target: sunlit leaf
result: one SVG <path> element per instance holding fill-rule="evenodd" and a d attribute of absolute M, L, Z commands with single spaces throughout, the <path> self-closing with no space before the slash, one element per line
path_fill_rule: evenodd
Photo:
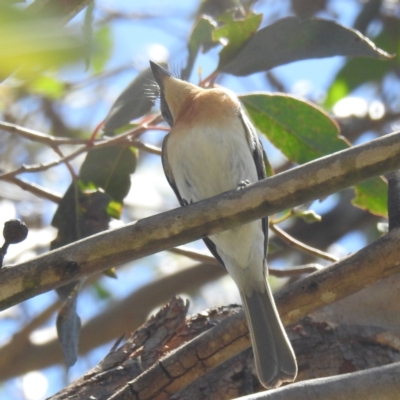
<path fill-rule="evenodd" d="M 98 74 L 102 72 L 106 64 L 110 58 L 112 54 L 114 44 L 113 39 L 112 31 L 110 26 L 103 26 L 95 32 L 94 37 L 94 49 L 92 57 L 92 69 L 94 74 Z"/>
<path fill-rule="evenodd" d="M 256 94 L 239 96 L 256 128 L 263 134 L 288 158 L 294 162 L 300 164 L 305 163 L 348 147 L 348 143 L 340 137 L 338 127 L 323 110 L 309 103 L 287 95 L 277 94 Z M 355 186 L 356 196 L 352 204 L 376 214 L 385 215 L 387 204 L 387 186 L 381 178 L 377 177 Z"/>
<path fill-rule="evenodd" d="M 230 62 L 248 40 L 254 35 L 261 23 L 262 19 L 262 14 L 258 14 L 254 15 L 251 15 L 245 19 L 241 20 L 233 20 L 226 23 L 225 25 L 218 29 L 214 30 L 213 34 L 213 38 L 215 41 L 223 39 L 223 38 L 229 41 L 223 48 L 219 54 L 220 58 L 219 61 L 218 70 L 222 70 L 225 65 Z"/>
<path fill-rule="evenodd" d="M 110 201 L 107 207 L 107 214 L 111 217 L 115 219 L 119 219 L 121 216 L 123 209 L 122 205 L 120 202 L 114 201 Z"/>
<path fill-rule="evenodd" d="M 181 75 L 182 79 L 188 79 L 190 75 L 195 61 L 198 53 L 202 46 L 205 51 L 218 44 L 213 40 L 212 34 L 217 26 L 217 24 L 214 20 L 207 16 L 202 16 L 197 22 L 193 29 L 189 39 L 188 48 L 188 54 L 187 65 L 182 71 Z"/>
<path fill-rule="evenodd" d="M 305 222 L 309 223 L 320 222 L 322 219 L 323 218 L 319 215 L 313 210 L 305 210 L 303 211 L 295 212 L 293 215 L 297 217 L 298 217 L 302 218 Z"/>
<path fill-rule="evenodd" d="M 57 99 L 61 98 L 64 94 L 66 86 L 64 82 L 54 77 L 42 75 L 36 78 L 29 82 L 28 87 L 30 92 L 44 96 L 53 99 Z"/>
<path fill-rule="evenodd" d="M 330 57 L 338 55 L 347 56 L 359 56 L 383 59 L 391 59 L 390 55 L 377 47 L 367 38 L 355 30 L 345 27 L 333 21 L 320 19 L 301 20 L 295 17 L 286 17 L 260 30 L 252 36 L 239 52 L 226 64 L 221 66 L 220 71 L 238 76 L 248 75 L 256 72 L 265 71 L 277 66 L 304 59 Z"/>
<path fill-rule="evenodd" d="M 116 270 L 115 268 L 111 268 L 105 271 L 103 271 L 103 275 L 104 275 L 110 278 L 117 279 L 118 279 L 117 272 L 116 274 Z"/>
<path fill-rule="evenodd" d="M 327 154 L 347 148 L 348 146 L 344 140 L 340 138 L 337 124 L 325 113 L 319 108 L 311 104 L 288 95 L 278 94 L 256 94 L 241 96 L 240 98 L 256 128 L 268 138 L 286 157 L 295 162 L 301 164 Z"/>
<path fill-rule="evenodd" d="M 380 216 L 387 216 L 387 192 L 388 188 L 386 182 L 381 178 L 378 177 L 364 182 L 359 184 L 354 188 L 356 196 L 352 201 L 352 203 L 360 208 L 368 210 L 373 213 Z"/>
<path fill-rule="evenodd" d="M 344 67 L 339 72 L 336 77 L 335 81 L 327 93 L 327 97 L 325 103 L 325 107 L 331 107 L 342 98 L 348 95 L 359 86 L 368 82 L 379 82 L 383 77 L 391 68 L 391 63 L 385 62 L 378 60 L 357 58 L 348 61 Z"/>
<path fill-rule="evenodd" d="M 79 35 L 62 28 L 58 20 L 27 14 L 22 10 L 4 5 L 0 5 L 0 78 L 4 78 L 22 66 L 22 68 L 19 72 L 19 77 L 25 77 L 29 76 L 31 72 L 52 67 L 57 67 L 83 59 L 84 55 L 88 53 L 89 49 Z"/>
<path fill-rule="evenodd" d="M 328 107 L 332 107 L 336 102 L 350 94 L 353 90 L 362 85 L 369 82 L 380 82 L 387 73 L 395 67 L 395 64 L 399 62 L 398 59 L 384 60 L 377 60 L 369 58 L 355 58 L 353 59 L 349 59 L 336 75 L 332 84 L 327 93 L 327 95 L 324 106 Z M 382 32 L 375 40 L 377 45 L 386 49 L 391 52 L 396 52 L 398 50 L 386 32 Z M 396 40 L 400 43 L 399 39 Z"/>

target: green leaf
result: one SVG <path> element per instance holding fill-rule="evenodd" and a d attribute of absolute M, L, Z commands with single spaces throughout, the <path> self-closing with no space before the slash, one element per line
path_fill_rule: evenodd
<path fill-rule="evenodd" d="M 214 30 L 213 35 L 213 39 L 216 41 L 223 39 L 223 38 L 228 40 L 228 44 L 225 45 L 219 54 L 220 58 L 219 61 L 218 70 L 222 70 L 225 65 L 230 62 L 247 41 L 254 35 L 261 23 L 263 14 L 249 15 L 246 19 L 240 20 L 233 20 L 227 23 L 219 29 Z"/>
<path fill-rule="evenodd" d="M 108 228 L 110 217 L 107 210 L 108 205 L 112 199 L 110 195 L 100 190 L 95 191 L 90 189 L 81 190 L 82 184 L 76 184 L 72 183 L 64 195 L 56 211 L 51 224 L 59 230 L 56 239 L 51 242 L 51 250 L 55 249 L 99 232 Z"/>
<path fill-rule="evenodd" d="M 202 46 L 204 51 L 206 51 L 217 44 L 213 39 L 212 35 L 218 24 L 211 18 L 207 16 L 202 16 L 197 22 L 193 29 L 189 39 L 188 48 L 188 54 L 187 65 L 183 70 L 181 74 L 183 79 L 188 79 L 190 75 L 195 61 L 198 53 Z"/>
<path fill-rule="evenodd" d="M 324 106 L 328 107 L 332 107 L 336 102 L 350 94 L 355 89 L 361 85 L 370 82 L 376 82 L 381 81 L 385 74 L 389 72 L 393 64 L 390 62 L 384 62 L 381 60 L 359 58 L 349 60 L 336 76 L 335 81 L 328 91 Z"/>
<path fill-rule="evenodd" d="M 59 99 L 63 96 L 66 87 L 65 83 L 53 77 L 49 76 L 39 76 L 28 83 L 28 88 L 32 93 L 41 95 L 49 98 L 54 100 Z"/>
<path fill-rule="evenodd" d="M 387 193 L 388 189 L 385 181 L 382 178 L 378 177 L 364 182 L 359 184 L 354 188 L 356 197 L 352 200 L 352 204 L 360 208 L 368 210 L 374 214 L 386 217 L 387 215 L 387 200 L 388 202 Z"/>
<path fill-rule="evenodd" d="M 385 59 L 393 58 L 389 54 L 378 48 L 367 38 L 357 31 L 343 26 L 333 21 L 320 19 L 301 20 L 295 17 L 286 17 L 260 30 L 250 38 L 240 51 L 226 64 L 219 66 L 219 71 L 238 76 L 245 76 L 256 72 L 265 71 L 277 66 L 304 59 L 330 57 L 339 55 L 346 56 L 358 56 Z"/>
<path fill-rule="evenodd" d="M 114 201 L 110 201 L 107 207 L 107 213 L 109 216 L 113 218 L 118 219 L 120 218 L 123 210 L 122 204 L 120 202 Z"/>
<path fill-rule="evenodd" d="M 390 71 L 394 69 L 399 62 L 398 57 L 385 61 L 366 58 L 349 59 L 344 66 L 339 71 L 336 76 L 332 85 L 328 91 L 324 106 L 332 107 L 336 102 L 350 94 L 353 90 L 365 83 L 381 81 L 384 76 Z M 384 31 L 374 39 L 377 46 L 384 48 L 393 53 L 398 53 L 399 38 L 391 32 Z"/>
<path fill-rule="evenodd" d="M 347 144 L 339 135 L 338 126 L 328 115 L 319 108 L 311 104 L 288 95 L 278 94 L 255 94 L 242 96 L 240 98 L 256 128 L 262 133 L 289 159 L 300 164 L 310 161 L 324 155 L 347 148 Z"/>
<path fill-rule="evenodd" d="M 257 129 L 263 134 L 289 159 L 299 164 L 305 163 L 348 147 L 348 143 L 340 137 L 338 127 L 323 110 L 309 103 L 287 95 L 277 94 L 257 94 L 251 95 L 239 96 L 249 116 Z M 387 204 L 387 186 L 381 178 L 377 177 L 355 186 L 356 196 L 352 204 L 376 214 L 385 215 Z"/>
<path fill-rule="evenodd" d="M 94 33 L 94 52 L 92 58 L 92 69 L 94 74 L 98 74 L 102 72 L 106 64 L 110 58 L 112 54 L 114 42 L 111 28 L 107 25 L 102 27 Z"/>
<path fill-rule="evenodd" d="M 80 171 L 80 179 L 86 184 L 90 182 L 94 184 L 97 188 L 103 189 L 107 194 L 111 196 L 113 200 L 121 203 L 129 191 L 131 183 L 130 176 L 135 170 L 137 161 L 135 151 L 128 147 L 116 146 L 107 146 L 109 147 L 95 148 L 88 152 Z"/>
<path fill-rule="evenodd" d="M 319 215 L 313 210 L 305 210 L 303 211 L 295 212 L 293 215 L 297 217 L 299 217 L 303 219 L 306 223 L 310 223 L 319 222 L 322 220 L 322 217 Z"/>
<path fill-rule="evenodd" d="M 89 52 L 89 48 L 81 38 L 74 32 L 60 27 L 60 22 L 54 18 L 44 18 L 39 15 L 33 15 L 17 8 L 6 6 L 3 3 L 0 7 L 0 79 L 6 77 L 16 69 L 23 67 L 18 73 L 18 77 L 29 78 L 34 71 L 57 67 L 81 60 Z"/>
<path fill-rule="evenodd" d="M 110 291 L 98 282 L 95 282 L 92 286 L 99 300 L 108 300 L 112 298 L 112 295 Z"/>

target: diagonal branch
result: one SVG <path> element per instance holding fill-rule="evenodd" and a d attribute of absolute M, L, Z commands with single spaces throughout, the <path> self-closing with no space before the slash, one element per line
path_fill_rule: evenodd
<path fill-rule="evenodd" d="M 194 204 L 144 219 L 115 230 L 98 234 L 38 257 L 30 261 L 0 270 L 0 309 L 4 309 L 27 299 L 88 275 L 108 269 L 111 265 L 115 266 L 234 227 L 325 196 L 377 175 L 400 168 L 400 133 L 394 133 L 365 144 L 338 152 L 253 184 L 242 190 L 234 190 Z"/>
<path fill-rule="evenodd" d="M 307 245 L 304 243 L 294 238 L 290 235 L 280 228 L 275 224 L 270 223 L 269 226 L 272 231 L 279 237 L 283 240 L 287 242 L 290 246 L 298 250 L 311 255 L 315 257 L 319 257 L 319 258 L 334 262 L 339 260 L 338 258 L 330 254 L 320 250 Z"/>
<path fill-rule="evenodd" d="M 310 313 L 322 307 L 359 290 L 389 275 L 400 271 L 398 248 L 398 243 L 400 239 L 400 230 L 396 229 L 365 248 L 347 258 L 290 285 L 277 293 L 275 299 L 282 321 L 285 326 L 295 323 Z M 250 340 L 243 311 L 227 318 L 211 330 L 204 333 L 164 357 L 138 377 L 127 384 L 113 396 L 112 400 L 134 399 L 149 400 L 162 400 L 165 393 L 176 393 L 199 376 L 209 371 L 250 346 Z"/>
<path fill-rule="evenodd" d="M 314 379 L 303 382 L 296 383 L 274 390 L 238 398 L 235 400 L 305 400 L 314 399 L 335 400 L 339 399 L 368 400 L 382 399 L 389 400 L 396 400 L 400 398 L 400 362 L 384 366 L 342 375 L 325 378 Z"/>

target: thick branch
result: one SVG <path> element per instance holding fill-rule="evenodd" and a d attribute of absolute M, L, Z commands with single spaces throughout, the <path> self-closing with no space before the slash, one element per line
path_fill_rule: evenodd
<path fill-rule="evenodd" d="M 175 273 L 158 279 L 140 288 L 121 301 L 113 304 L 102 313 L 96 316 L 83 325 L 81 333 L 79 351 L 83 354 L 102 344 L 114 340 L 118 335 L 135 330 L 143 323 L 154 308 L 169 301 L 177 293 L 190 292 L 201 286 L 225 275 L 225 270 L 220 265 L 210 264 L 200 264 L 189 268 L 182 269 Z M 31 370 L 45 368 L 52 364 L 62 362 L 62 353 L 58 340 L 55 338 L 48 342 L 40 344 L 34 344 L 29 341 L 23 343 L 14 341 L 14 339 L 0 348 L 0 381 L 23 374 Z"/>
<path fill-rule="evenodd" d="M 398 400 L 400 397 L 400 363 L 394 363 L 385 366 L 343 375 L 306 381 L 289 385 L 276 390 L 252 395 L 235 399 L 238 400 L 306 400 L 312 399 L 339 400 L 351 399 L 356 400 L 374 400 L 378 399 L 393 400 Z"/>
<path fill-rule="evenodd" d="M 337 263 L 323 270 L 316 272 L 278 292 L 275 298 L 283 324 L 287 326 L 296 322 L 310 313 L 322 307 L 359 290 L 389 275 L 400 271 L 400 263 L 398 255 L 398 243 L 400 239 L 400 230 L 392 230 L 389 234 L 356 253 Z M 172 389 L 174 393 L 187 385 L 193 377 L 193 370 L 199 376 L 221 364 L 230 358 L 249 347 L 250 343 L 244 313 L 241 312 L 224 320 L 215 328 L 197 337 L 187 344 L 168 355 L 127 385 L 113 396 L 112 400 L 133 399 L 148 400 L 152 399 L 163 400 L 165 395 Z M 159 382 L 159 386 L 151 386 L 150 382 Z M 179 369 L 183 364 L 185 368 Z"/>
<path fill-rule="evenodd" d="M 242 190 L 234 190 L 200 202 L 141 220 L 118 229 L 98 234 L 38 257 L 28 262 L 9 267 L 4 267 L 0 272 L 0 309 L 4 309 L 32 297 L 83 277 L 142 257 L 205 237 L 240 225 L 322 197 L 370 178 L 400 168 L 400 133 L 394 133 L 359 146 L 330 155 L 291 170 L 253 184 Z"/>

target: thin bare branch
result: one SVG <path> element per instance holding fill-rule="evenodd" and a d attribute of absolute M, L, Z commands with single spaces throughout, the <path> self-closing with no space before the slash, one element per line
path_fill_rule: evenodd
<path fill-rule="evenodd" d="M 58 160 L 43 164 L 38 165 L 24 166 L 24 165 L 17 169 L 0 175 L 0 179 L 7 180 L 10 178 L 22 173 L 27 173 L 40 172 L 54 167 L 63 163 L 67 163 L 81 154 L 87 151 L 91 148 L 100 148 L 115 145 L 131 145 L 131 142 L 138 138 L 141 135 L 148 129 L 146 125 L 139 126 L 119 136 L 97 141 L 92 144 L 85 141 L 86 145 L 81 147 L 67 156 L 63 157 Z M 155 124 L 163 120 L 159 114 L 150 119 L 151 124 Z M 41 134 L 45 137 L 41 140 L 47 140 L 46 144 L 50 145 L 53 149 L 57 147 L 51 144 L 47 139 L 51 137 L 51 136 Z"/>
<path fill-rule="evenodd" d="M 304 274 L 309 274 L 320 270 L 324 268 L 324 267 L 319 264 L 313 263 L 309 264 L 301 265 L 283 269 L 273 268 L 275 267 L 269 267 L 268 270 L 269 274 L 277 277 L 281 277 L 283 278 L 301 275 Z"/>
<path fill-rule="evenodd" d="M 174 248 L 168 249 L 169 252 L 189 258 L 195 261 L 203 262 L 205 263 L 218 265 L 222 267 L 218 261 L 212 256 L 206 253 L 201 252 L 187 248 L 178 247 Z"/>
<path fill-rule="evenodd" d="M 60 194 L 53 192 L 38 185 L 34 183 L 28 182 L 22 179 L 15 177 L 11 176 L 4 179 L 4 180 L 16 185 L 22 189 L 27 191 L 37 196 L 51 201 L 55 203 L 59 203 L 62 197 Z"/>
<path fill-rule="evenodd" d="M 150 145 L 136 140 L 135 140 L 131 142 L 132 146 L 133 146 L 141 150 L 143 150 L 151 154 L 159 155 L 160 157 L 161 153 L 161 149 L 155 146 Z"/>
<path fill-rule="evenodd" d="M 289 235 L 275 224 L 270 223 L 269 226 L 272 231 L 278 236 L 286 242 L 292 247 L 298 250 L 311 255 L 315 257 L 324 259 L 330 261 L 334 262 L 338 261 L 338 258 L 328 253 L 324 252 L 320 250 L 307 245 Z"/>
<path fill-rule="evenodd" d="M 297 276 L 303 274 L 308 274 L 319 270 L 324 267 L 317 264 L 308 264 L 306 265 L 298 266 L 290 268 L 279 269 L 269 266 L 268 269 L 269 274 L 278 277 L 284 277 Z M 219 262 L 212 256 L 205 253 L 187 248 L 178 247 L 180 248 L 172 248 L 167 251 L 179 255 L 187 257 L 193 260 L 209 264 L 213 264 L 217 265 L 222 268 Z"/>
<path fill-rule="evenodd" d="M 0 179 L 4 180 L 8 180 L 10 178 L 22 173 L 28 173 L 39 172 L 44 171 L 61 164 L 66 163 L 77 157 L 79 155 L 87 151 L 88 147 L 84 146 L 71 153 L 67 156 L 58 160 L 47 163 L 40 164 L 27 166 L 23 165 L 17 169 L 0 175 Z"/>
<path fill-rule="evenodd" d="M 44 144 L 48 145 L 53 148 L 54 145 L 74 145 L 87 144 L 87 139 L 77 139 L 51 136 L 43 133 L 26 128 L 13 124 L 2 121 L 0 121 L 0 129 L 12 134 L 16 134 L 30 141 Z"/>

